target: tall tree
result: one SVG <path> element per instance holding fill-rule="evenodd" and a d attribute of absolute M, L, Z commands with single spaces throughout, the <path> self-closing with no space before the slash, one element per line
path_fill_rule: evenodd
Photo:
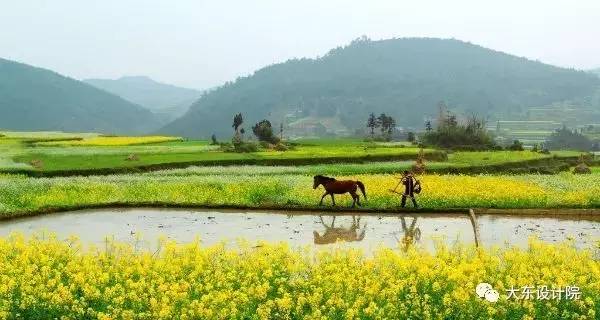
<path fill-rule="evenodd" d="M 377 119 L 377 123 L 380 128 L 382 136 L 385 134 L 388 129 L 389 125 L 389 120 L 388 116 L 384 113 L 383 113 L 379 115 Z"/>
<path fill-rule="evenodd" d="M 432 125 L 431 120 L 427 120 L 425 123 L 425 128 L 427 132 L 431 132 L 433 129 Z"/>
<path fill-rule="evenodd" d="M 390 139 L 393 134 L 394 130 L 396 126 L 396 122 L 394 118 L 390 116 L 388 116 L 388 122 L 387 133 Z"/>
<path fill-rule="evenodd" d="M 243 123 L 243 117 L 241 113 L 237 113 L 234 117 L 232 126 L 234 129 L 236 134 L 239 133 L 239 129 L 240 127 Z"/>
<path fill-rule="evenodd" d="M 372 139 L 374 136 L 374 131 L 378 124 L 377 118 L 375 117 L 374 113 L 371 113 L 369 116 L 367 123 L 367 128 L 371 129 L 370 130 L 370 132 Z"/>

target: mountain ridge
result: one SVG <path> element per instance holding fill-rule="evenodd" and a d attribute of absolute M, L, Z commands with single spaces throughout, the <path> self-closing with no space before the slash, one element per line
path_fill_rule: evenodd
<path fill-rule="evenodd" d="M 156 130 L 160 124 L 154 115 L 142 107 L 125 100 L 117 96 L 72 78 L 60 74 L 54 71 L 22 63 L 0 58 L 0 128 L 7 130 L 49 130 L 72 131 L 92 131 L 104 133 L 125 134 L 141 134 Z"/>
<path fill-rule="evenodd" d="M 263 118 L 267 118 L 277 125 L 294 121 L 289 115 L 296 114 L 300 117 L 338 117 L 349 130 L 361 129 L 368 114 L 385 112 L 393 116 L 401 126 L 421 127 L 426 118 L 435 115 L 438 103 L 443 100 L 454 110 L 467 114 L 477 114 L 484 117 L 492 117 L 496 114 L 522 114 L 527 107 L 546 105 L 576 97 L 590 95 L 600 84 L 600 80 L 585 72 L 561 68 L 453 39 L 419 38 L 405 38 L 373 41 L 363 38 L 354 41 L 348 45 L 330 50 L 326 55 L 313 59 L 293 59 L 259 69 L 249 76 L 239 78 L 207 93 L 192 105 L 186 114 L 164 127 L 159 132 L 188 136 L 206 137 L 213 133 L 220 135 L 230 134 L 230 118 L 239 111 L 246 115 L 246 127 Z"/>

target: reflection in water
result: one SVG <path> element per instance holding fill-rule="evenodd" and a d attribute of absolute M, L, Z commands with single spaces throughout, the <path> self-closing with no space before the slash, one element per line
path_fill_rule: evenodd
<path fill-rule="evenodd" d="M 360 221 L 360 217 L 352 216 L 352 224 L 348 227 L 335 227 L 335 222 L 336 216 L 332 216 L 331 224 L 327 225 L 323 220 L 323 216 L 319 216 L 321 224 L 326 228 L 322 235 L 317 230 L 313 231 L 314 244 L 320 245 L 323 244 L 331 244 L 340 241 L 348 242 L 361 241 L 364 239 L 366 231 L 366 222 L 361 230 Z"/>
<path fill-rule="evenodd" d="M 470 219 L 473 229 L 475 244 L 476 248 L 480 246 L 480 240 L 481 238 L 479 232 L 479 225 L 477 221 L 477 217 L 474 212 L 473 209 L 469 209 L 469 215 Z"/>
<path fill-rule="evenodd" d="M 416 225 L 418 218 L 414 216 L 409 228 L 406 222 L 406 218 L 403 216 L 400 217 L 401 223 L 403 236 L 400 240 L 395 233 L 395 236 L 397 242 L 401 243 L 401 247 L 404 252 L 407 252 L 410 247 L 418 242 L 421 238 L 421 230 Z"/>
<path fill-rule="evenodd" d="M 409 227 L 406 221 L 406 217 L 402 216 L 400 218 L 401 221 L 402 233 L 403 234 L 401 240 L 398 236 L 398 233 L 394 233 L 394 236 L 397 242 L 401 244 L 401 248 L 404 252 L 408 251 L 410 247 L 416 244 L 421 240 L 422 234 L 421 229 L 417 225 L 418 216 L 413 217 Z M 477 217 L 471 208 L 469 211 L 469 216 L 471 223 L 474 236 L 474 241 L 476 246 L 479 248 L 480 244 L 479 225 L 477 221 Z"/>
<path fill-rule="evenodd" d="M 334 219 L 333 214 L 321 217 L 310 214 L 299 214 L 263 212 L 180 210 L 168 210 L 140 208 L 123 210 L 107 209 L 78 211 L 0 221 L 0 238 L 16 231 L 29 235 L 42 230 L 56 232 L 59 239 L 65 239 L 72 235 L 78 235 L 84 243 L 92 242 L 100 246 L 107 235 L 114 236 L 115 240 L 137 244 L 140 237 L 149 242 L 141 244 L 154 252 L 157 238 L 163 236 L 179 242 L 191 242 L 200 236 L 203 246 L 226 242 L 235 246 L 234 239 L 242 238 L 250 241 L 287 242 L 294 246 L 304 246 L 309 243 L 320 248 L 327 247 L 326 243 L 344 241 L 341 246 L 359 248 L 370 254 L 381 246 L 402 250 L 414 246 L 422 247 L 433 252 L 440 241 L 448 245 L 456 243 L 475 244 L 480 247 L 516 245 L 527 248 L 529 237 L 535 236 L 546 242 L 557 243 L 573 238 L 577 247 L 588 247 L 600 239 L 600 214 L 587 216 L 573 215 L 549 216 L 550 212 L 544 212 L 535 216 L 474 214 L 470 215 L 451 213 L 392 215 L 339 215 Z"/>

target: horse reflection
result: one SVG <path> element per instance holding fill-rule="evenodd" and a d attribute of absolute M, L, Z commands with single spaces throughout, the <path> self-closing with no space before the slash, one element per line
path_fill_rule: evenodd
<path fill-rule="evenodd" d="M 366 231 L 366 222 L 362 228 L 361 227 L 360 217 L 352 216 L 352 224 L 348 227 L 335 227 L 335 221 L 336 217 L 334 215 L 330 225 L 328 225 L 323 221 L 323 217 L 319 216 L 321 224 L 325 227 L 325 231 L 321 234 L 315 230 L 313 232 L 314 240 L 314 244 L 320 245 L 323 244 L 330 244 L 338 242 L 336 241 L 353 242 L 361 241 L 364 239 Z"/>

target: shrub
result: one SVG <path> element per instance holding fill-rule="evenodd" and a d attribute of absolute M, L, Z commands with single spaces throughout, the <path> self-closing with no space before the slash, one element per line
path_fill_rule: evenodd
<path fill-rule="evenodd" d="M 508 147 L 509 150 L 514 151 L 523 151 L 524 149 L 522 142 L 521 142 L 518 140 L 514 140 L 512 144 Z"/>
<path fill-rule="evenodd" d="M 291 148 L 285 144 L 281 143 L 278 144 L 274 146 L 274 150 L 279 151 L 287 151 Z"/>
<path fill-rule="evenodd" d="M 422 141 L 426 144 L 444 148 L 467 150 L 487 150 L 492 149 L 495 145 L 494 141 L 485 128 L 485 121 L 474 116 L 468 119 L 462 124 L 457 121 L 456 116 L 448 112 L 447 114 L 442 114 L 438 120 L 438 127 L 434 130 L 428 131 L 422 135 Z"/>
<path fill-rule="evenodd" d="M 581 154 L 578 161 L 578 165 L 573 169 L 573 174 L 590 174 L 592 173 L 586 162 L 591 160 L 591 157 L 588 155 Z"/>
<path fill-rule="evenodd" d="M 258 139 L 259 141 L 266 142 L 274 144 L 278 143 L 280 139 L 273 134 L 272 126 L 269 120 L 262 120 L 254 125 L 252 129 L 254 134 Z"/>
<path fill-rule="evenodd" d="M 234 151 L 237 152 L 243 153 L 256 152 L 258 151 L 258 146 L 256 143 L 252 142 L 240 142 L 242 143 L 234 144 Z"/>
<path fill-rule="evenodd" d="M 140 159 L 138 155 L 136 154 L 130 154 L 126 159 L 126 161 L 139 161 Z"/>

